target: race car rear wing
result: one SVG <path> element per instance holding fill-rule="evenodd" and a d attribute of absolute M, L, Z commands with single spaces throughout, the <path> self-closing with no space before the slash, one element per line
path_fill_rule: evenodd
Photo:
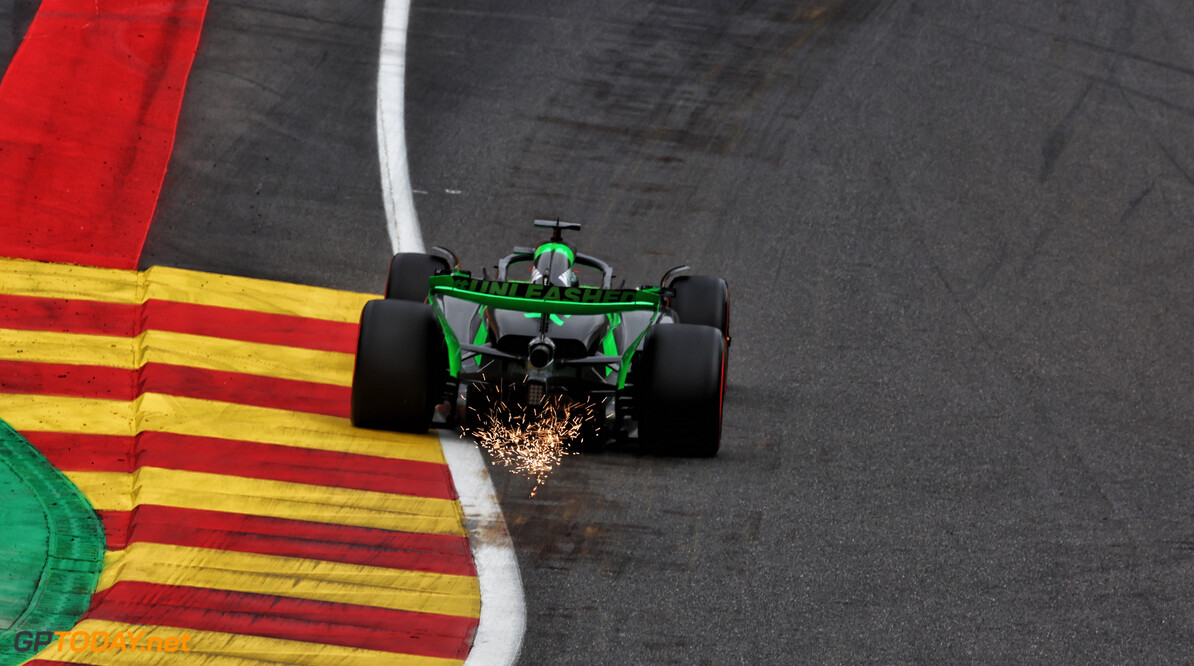
<path fill-rule="evenodd" d="M 547 314 L 608 314 L 639 310 L 659 311 L 662 306 L 664 287 L 645 287 L 638 289 L 609 289 L 590 287 L 564 287 L 523 282 L 483 280 L 459 272 L 448 275 L 430 277 L 430 296 L 448 296 L 498 309 Z"/>
<path fill-rule="evenodd" d="M 495 349 L 462 344 L 445 315 L 442 301 L 447 296 L 491 308 L 549 315 L 608 315 L 633 311 L 651 311 L 653 320 L 661 315 L 665 295 L 670 295 L 671 289 L 664 287 L 644 287 L 640 289 L 608 289 L 588 287 L 563 287 L 523 282 L 479 280 L 464 272 L 455 272 L 450 275 L 433 276 L 429 280 L 429 301 L 441 325 L 448 349 L 449 371 L 452 377 L 459 377 L 465 353 L 495 355 Z M 568 363 L 616 366 L 618 371 L 618 389 L 624 388 L 630 360 L 647 331 L 646 327 L 619 357 L 604 355 L 587 359 L 571 359 Z"/>

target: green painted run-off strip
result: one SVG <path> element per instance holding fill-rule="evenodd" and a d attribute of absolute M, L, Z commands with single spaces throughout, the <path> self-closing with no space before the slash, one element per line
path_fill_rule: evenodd
<path fill-rule="evenodd" d="M 0 666 L 20 664 L 34 656 L 32 651 L 17 651 L 15 638 L 19 631 L 48 632 L 71 630 L 88 606 L 102 567 L 105 539 L 102 524 L 89 503 L 76 486 L 46 460 L 33 446 L 6 423 L 0 420 L 0 529 L 5 530 L 0 545 Z"/>

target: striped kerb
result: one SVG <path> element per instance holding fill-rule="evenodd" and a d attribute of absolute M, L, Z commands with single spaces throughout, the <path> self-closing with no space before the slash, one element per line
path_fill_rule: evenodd
<path fill-rule="evenodd" d="M 357 320 L 368 295 L 166 268 L 136 272 L 0 258 L 0 415 L 80 488 L 103 520 L 108 552 L 92 603 L 77 631 L 139 632 L 166 637 L 189 635 L 189 652 L 168 654 L 169 663 L 459 664 L 466 656 L 480 611 L 479 589 L 455 492 L 436 437 L 355 429 L 347 418 Z M 165 653 L 136 651 L 76 652 L 51 645 L 29 663 L 162 664 Z"/>

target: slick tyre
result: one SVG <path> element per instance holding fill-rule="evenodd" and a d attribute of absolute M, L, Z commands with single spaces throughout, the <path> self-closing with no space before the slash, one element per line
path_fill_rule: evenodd
<path fill-rule="evenodd" d="M 408 432 L 425 432 L 429 427 L 435 406 L 442 398 L 448 363 L 442 333 L 430 305 L 397 300 L 374 300 L 367 302 L 362 312 L 351 394 L 351 419 L 353 424 L 360 427 Z"/>
<path fill-rule="evenodd" d="M 638 371 L 640 403 L 638 407 L 639 436 L 645 451 L 659 455 L 707 457 L 715 456 L 720 446 L 724 389 L 725 344 L 721 332 L 714 327 L 690 324 L 665 324 L 653 326 L 646 338 Z"/>
<path fill-rule="evenodd" d="M 729 290 L 725 279 L 709 276 L 683 276 L 674 279 L 669 286 L 675 290 L 675 295 L 669 299 L 669 306 L 675 312 L 679 323 L 709 326 L 720 330 L 725 338 L 729 340 Z"/>
<path fill-rule="evenodd" d="M 385 295 L 387 299 L 408 301 L 421 303 L 426 302 L 429 290 L 428 279 L 435 275 L 447 274 L 451 271 L 446 260 L 437 256 L 419 253 L 398 253 L 392 259 L 389 270 Z"/>

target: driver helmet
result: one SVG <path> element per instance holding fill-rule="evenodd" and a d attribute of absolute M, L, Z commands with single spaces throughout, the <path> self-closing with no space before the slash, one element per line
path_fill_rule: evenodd
<path fill-rule="evenodd" d="M 532 275 L 532 282 L 563 287 L 574 287 L 578 285 L 578 278 L 573 269 L 573 264 L 575 256 L 571 248 L 561 243 L 549 242 L 539 246 L 536 250 Z"/>

